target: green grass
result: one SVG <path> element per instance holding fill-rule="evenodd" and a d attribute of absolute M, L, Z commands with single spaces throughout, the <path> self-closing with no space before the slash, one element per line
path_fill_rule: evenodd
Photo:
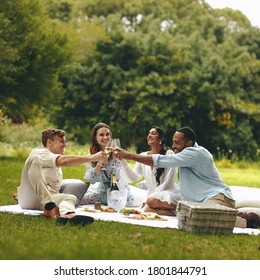
<path fill-rule="evenodd" d="M 247 167 L 249 168 L 244 169 L 234 168 L 218 168 L 218 169 L 221 174 L 222 179 L 229 185 L 235 185 L 253 187 L 260 188 L 260 169 Z"/>
<path fill-rule="evenodd" d="M 241 235 L 237 234 L 228 236 L 199 234 L 191 233 L 178 230 L 147 227 L 111 222 L 97 221 L 85 228 L 67 226 L 57 226 L 53 221 L 37 216 L 29 216 L 5 213 L 0 213 L 0 249 L 0 259 L 13 260 L 68 260 L 72 259 L 77 260 L 114 260 L 118 259 L 133 260 L 153 260 L 157 259 L 164 260 L 180 259 L 213 260 L 260 260 L 260 241 L 259 236 Z M 11 197 L 20 181 L 20 176 L 24 162 L 24 158 L 0 158 L 0 178 L 1 182 L 0 193 L 0 205 L 16 204 Z M 260 176 L 259 169 L 249 168 L 220 168 L 221 176 L 229 185 L 244 185 L 252 187 L 260 187 Z M 74 168 L 63 168 L 64 178 L 82 178 L 86 168 L 82 165 Z"/>

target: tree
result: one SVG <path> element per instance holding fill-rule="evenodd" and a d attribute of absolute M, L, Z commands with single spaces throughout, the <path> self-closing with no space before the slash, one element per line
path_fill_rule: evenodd
<path fill-rule="evenodd" d="M 89 141 L 89 132 L 94 124 L 99 121 L 106 121 L 121 139 L 125 146 L 136 145 L 139 150 L 143 149 L 144 137 L 147 129 L 156 123 L 171 132 L 183 125 L 191 125 L 197 132 L 199 142 L 213 152 L 222 149 L 227 153 L 231 150 L 236 152 L 240 158 L 244 156 L 256 159 L 260 139 L 256 137 L 259 126 L 259 30 L 251 26 L 247 18 L 240 12 L 229 9 L 214 10 L 203 1 L 172 1 L 166 0 L 162 1 L 146 0 L 133 1 L 113 0 L 108 1 L 91 0 L 82 2 L 78 14 L 82 14 L 80 28 L 75 25 L 79 33 L 84 25 L 85 30 L 98 30 L 98 36 L 86 33 L 82 34 L 86 42 L 91 45 L 82 60 L 74 63 L 63 77 L 65 93 L 57 120 L 58 124 L 73 132 L 77 139 L 83 142 Z"/>
<path fill-rule="evenodd" d="M 62 92 L 62 88 L 58 76 L 62 66 L 68 62 L 69 57 L 69 53 L 66 36 L 58 33 L 54 31 L 44 9 L 38 0 L 2 0 L 0 6 L 0 46 L 1 50 L 0 57 L 1 72 L 0 79 L 0 86 L 1 90 L 0 101 L 1 106 L 4 108 L 6 115 L 16 122 L 21 122 L 28 119 L 37 111 L 45 106 L 49 110 L 53 109 L 59 96 Z"/>

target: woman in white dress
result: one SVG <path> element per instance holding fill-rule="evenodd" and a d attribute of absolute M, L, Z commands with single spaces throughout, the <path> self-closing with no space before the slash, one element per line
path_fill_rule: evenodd
<path fill-rule="evenodd" d="M 175 182 L 175 168 L 160 168 L 152 167 L 136 162 L 133 170 L 126 162 L 125 162 L 122 174 L 130 182 L 135 182 L 143 177 L 145 179 L 147 187 L 147 196 L 144 201 L 142 207 L 142 211 L 151 212 L 155 212 L 160 215 L 176 216 L 175 211 L 178 200 L 180 200 L 179 191 L 177 185 Z M 149 151 L 142 153 L 150 155 L 153 154 L 169 154 L 174 152 L 166 145 L 167 138 L 166 134 L 161 128 L 157 126 L 153 126 L 150 130 L 147 137 L 147 142 L 150 147 Z"/>
<path fill-rule="evenodd" d="M 90 162 L 86 164 L 86 172 L 83 178 L 90 182 L 90 185 L 82 200 L 81 201 L 81 205 L 86 204 L 93 204 L 96 202 L 101 202 L 102 205 L 107 205 L 107 191 L 110 187 L 112 176 L 115 173 L 119 186 L 122 191 L 127 193 L 127 197 L 126 206 L 136 207 L 141 205 L 143 198 L 145 195 L 145 191 L 141 190 L 137 190 L 132 193 L 130 189 L 138 189 L 135 187 L 129 186 L 121 174 L 122 169 L 121 164 L 124 163 L 118 160 L 110 154 L 107 159 L 100 162 Z M 108 143 L 112 138 L 110 127 L 104 123 L 97 123 L 93 128 L 91 138 L 90 150 L 90 154 L 94 154 L 100 151 L 104 151 Z"/>

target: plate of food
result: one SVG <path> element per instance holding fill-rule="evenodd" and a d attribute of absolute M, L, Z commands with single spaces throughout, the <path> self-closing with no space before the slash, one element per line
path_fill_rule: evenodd
<path fill-rule="evenodd" d="M 102 213 L 103 212 L 108 212 L 112 213 L 113 212 L 117 212 L 113 207 L 103 206 L 101 205 L 100 209 Z"/>
<path fill-rule="evenodd" d="M 116 212 L 116 210 L 114 208 L 106 206 L 102 206 L 101 205 L 100 210 L 92 208 L 86 207 L 81 211 L 88 212 L 92 212 L 96 213 L 105 212 L 110 212 L 108 213 Z"/>
<path fill-rule="evenodd" d="M 139 210 L 130 208 L 123 208 L 118 212 L 124 215 L 129 216 L 131 214 L 141 214 L 141 212 Z"/>
<path fill-rule="evenodd" d="M 90 212 L 97 213 L 101 212 L 101 210 L 93 209 L 95 208 L 84 207 L 82 211 L 85 212 Z"/>
<path fill-rule="evenodd" d="M 133 219 L 142 220 L 150 220 L 163 221 L 167 221 L 167 219 L 160 217 L 157 213 L 151 212 L 143 212 L 139 214 L 131 214 L 130 213 L 129 218 Z"/>

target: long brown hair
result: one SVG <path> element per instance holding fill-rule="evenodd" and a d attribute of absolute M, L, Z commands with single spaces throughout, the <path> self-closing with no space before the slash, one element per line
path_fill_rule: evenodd
<path fill-rule="evenodd" d="M 101 122 L 99 123 L 98 123 L 93 127 L 91 135 L 90 153 L 90 154 L 94 154 L 100 151 L 100 148 L 98 142 L 96 140 L 97 131 L 101 128 L 104 127 L 108 129 L 109 129 L 110 133 L 110 137 L 111 135 L 112 137 L 110 127 L 106 124 Z"/>

